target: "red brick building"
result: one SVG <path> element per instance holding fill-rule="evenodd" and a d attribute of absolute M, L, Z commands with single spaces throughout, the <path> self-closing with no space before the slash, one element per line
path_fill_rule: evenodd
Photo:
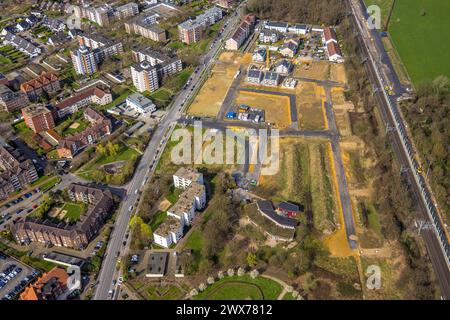
<path fill-rule="evenodd" d="M 22 109 L 22 114 L 26 125 L 36 133 L 54 128 L 55 124 L 52 111 L 44 106 L 40 105 L 32 105 Z"/>
<path fill-rule="evenodd" d="M 55 74 L 51 72 L 47 72 L 43 71 L 40 76 L 36 78 L 21 84 L 20 89 L 22 92 L 26 93 L 29 99 L 33 101 L 38 99 L 42 95 L 45 93 L 51 96 L 58 92 L 61 88 L 60 84 L 59 79 Z"/>

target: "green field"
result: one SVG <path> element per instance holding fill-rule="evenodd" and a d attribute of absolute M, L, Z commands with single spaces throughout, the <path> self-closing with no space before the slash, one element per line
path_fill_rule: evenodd
<path fill-rule="evenodd" d="M 416 86 L 422 81 L 428 79 L 433 79 L 440 75 L 444 75 L 450 78 L 450 65 L 448 62 L 448 53 L 450 50 L 450 21 L 449 17 L 450 7 L 450 1 L 434 0 L 397 0 L 395 4 L 389 26 L 389 33 L 414 85 Z"/>
<path fill-rule="evenodd" d="M 65 203 L 62 209 L 67 211 L 64 217 L 64 218 L 68 218 L 69 220 L 74 222 L 79 220 L 81 215 L 84 211 L 85 209 L 82 205 L 75 203 Z"/>
<path fill-rule="evenodd" d="M 273 300 L 277 299 L 282 290 L 281 285 L 273 280 L 261 277 L 254 279 L 247 275 L 241 277 L 237 276 L 223 278 L 210 286 L 204 291 L 195 296 L 195 300 Z"/>

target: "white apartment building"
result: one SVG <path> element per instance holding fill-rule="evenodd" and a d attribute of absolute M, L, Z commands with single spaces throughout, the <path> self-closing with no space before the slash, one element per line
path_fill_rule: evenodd
<path fill-rule="evenodd" d="M 85 46 L 82 46 L 76 50 L 71 52 L 71 57 L 73 64 L 75 70 L 77 74 L 87 75 L 91 75 L 95 73 L 98 69 L 98 68 L 94 53 L 90 49 Z"/>
<path fill-rule="evenodd" d="M 160 246 L 165 248 L 169 248 L 172 244 L 177 243 L 183 236 L 183 225 L 180 220 L 170 217 L 163 222 L 159 225 L 157 229 L 153 232 L 154 242 Z"/>
<path fill-rule="evenodd" d="M 192 168 L 186 167 L 181 167 L 173 176 L 173 180 L 175 188 L 187 189 L 185 188 L 187 188 L 194 182 L 201 184 L 203 184 L 203 174 Z"/>
<path fill-rule="evenodd" d="M 156 91 L 159 87 L 158 73 L 156 68 L 150 65 L 148 62 L 144 61 L 131 67 L 131 75 L 133 84 L 139 92 L 143 92 L 147 91 L 152 92 Z"/>

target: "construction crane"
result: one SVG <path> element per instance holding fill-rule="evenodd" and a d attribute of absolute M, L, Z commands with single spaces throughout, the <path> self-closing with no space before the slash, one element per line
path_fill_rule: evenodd
<path fill-rule="evenodd" d="M 266 70 L 268 71 L 270 68 L 270 52 L 269 47 L 270 46 L 266 45 Z"/>

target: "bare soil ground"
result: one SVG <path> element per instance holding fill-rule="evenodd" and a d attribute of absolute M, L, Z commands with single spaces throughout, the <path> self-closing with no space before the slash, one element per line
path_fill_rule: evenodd
<path fill-rule="evenodd" d="M 321 61 L 317 62 L 312 62 L 310 66 L 308 67 L 303 66 L 305 65 L 297 65 L 295 68 L 294 72 L 294 76 L 299 77 L 303 77 L 318 80 L 327 80 L 329 79 L 330 69 L 330 63 L 326 61 Z"/>
<path fill-rule="evenodd" d="M 326 123 L 324 111 L 323 106 L 323 101 L 324 95 L 323 88 L 313 83 L 299 82 L 296 88 L 297 104 L 297 108 L 299 123 L 299 128 L 302 129 L 321 130 L 326 129 Z"/>
<path fill-rule="evenodd" d="M 345 68 L 344 64 L 331 64 L 330 69 L 330 80 L 342 83 L 347 83 L 347 79 L 346 75 Z"/>
<path fill-rule="evenodd" d="M 222 53 L 212 71 L 209 79 L 205 83 L 189 108 L 188 114 L 198 116 L 204 116 L 215 117 L 219 111 L 225 97 L 233 81 L 234 76 L 238 70 L 240 65 L 248 63 L 251 58 L 248 54 L 243 55 L 236 52 L 226 52 Z"/>

